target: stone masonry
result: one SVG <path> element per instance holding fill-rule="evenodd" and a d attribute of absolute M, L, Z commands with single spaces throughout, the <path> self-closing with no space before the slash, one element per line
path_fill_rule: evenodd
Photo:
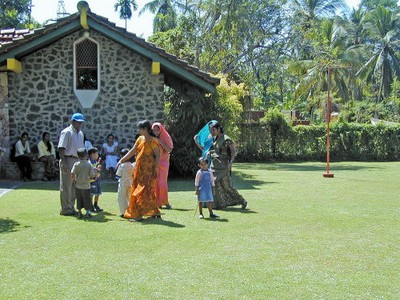
<path fill-rule="evenodd" d="M 107 134 L 114 133 L 121 147 L 130 147 L 137 132 L 137 122 L 146 119 L 153 121 L 163 121 L 164 79 L 163 74 L 151 75 L 151 61 L 135 53 L 95 32 L 90 31 L 90 37 L 100 43 L 100 69 L 101 93 L 91 109 L 83 109 L 73 92 L 73 42 L 81 37 L 85 31 L 81 30 L 27 56 L 20 59 L 23 66 L 23 72 L 19 74 L 8 72 L 8 92 L 10 135 L 10 141 L 14 143 L 23 131 L 29 132 L 31 148 L 39 142 L 43 131 L 50 132 L 52 140 L 56 146 L 59 137 L 60 131 L 68 125 L 70 116 L 75 112 L 82 112 L 86 117 L 86 123 L 83 131 L 95 146 L 99 147 L 105 142 Z"/>

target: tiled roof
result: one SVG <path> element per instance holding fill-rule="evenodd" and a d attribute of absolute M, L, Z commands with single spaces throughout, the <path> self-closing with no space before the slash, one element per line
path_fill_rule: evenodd
<path fill-rule="evenodd" d="M 0 47 L 7 44 L 12 43 L 15 41 L 23 39 L 26 36 L 32 35 L 35 31 L 28 29 L 18 29 L 12 28 L 10 29 L 1 29 L 0 32 Z"/>
<path fill-rule="evenodd" d="M 122 44 L 121 40 L 125 40 L 133 43 L 145 51 L 149 55 L 155 55 L 164 59 L 177 67 L 185 70 L 210 85 L 215 86 L 219 84 L 219 78 L 213 77 L 209 74 L 190 64 L 188 62 L 168 53 L 163 49 L 156 46 L 155 44 L 147 42 L 135 34 L 129 32 L 125 29 L 117 26 L 106 18 L 95 14 L 89 11 L 88 16 L 89 27 L 93 30 L 96 30 L 94 25 L 100 25 L 100 34 L 102 29 L 107 29 L 110 35 L 115 36 L 114 41 Z M 39 38 L 41 38 L 52 35 L 48 40 L 32 47 L 29 51 L 36 51 L 59 39 L 63 38 L 66 35 L 54 36 L 57 29 L 68 27 L 68 33 L 82 29 L 80 25 L 75 28 L 74 24 L 80 21 L 80 14 L 76 13 L 64 18 L 60 19 L 56 22 L 34 30 L 24 29 L 5 29 L 0 31 L 0 57 L 1 57 L 12 51 L 17 51 L 18 48 L 28 43 L 33 42 Z M 25 49 L 20 55 L 24 55 L 28 54 L 28 50 Z M 175 76 L 179 76 L 179 72 L 175 72 Z M 137 52 L 133 47 L 131 50 Z M 62 32 L 66 34 L 67 30 Z M 161 67 L 163 72 L 163 64 Z M 125 44 L 124 46 L 129 47 Z"/>

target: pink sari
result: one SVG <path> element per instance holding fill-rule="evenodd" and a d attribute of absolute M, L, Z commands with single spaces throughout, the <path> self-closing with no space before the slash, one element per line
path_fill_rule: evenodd
<path fill-rule="evenodd" d="M 170 154 L 162 148 L 160 144 L 160 158 L 158 174 L 156 191 L 157 203 L 158 207 L 169 204 L 168 199 L 168 186 L 167 182 L 169 169 L 169 164 Z M 158 126 L 160 130 L 160 134 L 159 139 L 167 146 L 172 149 L 173 147 L 173 143 L 172 139 L 167 131 L 163 125 L 159 122 L 155 122 L 152 126 L 153 129 L 155 125 Z"/>

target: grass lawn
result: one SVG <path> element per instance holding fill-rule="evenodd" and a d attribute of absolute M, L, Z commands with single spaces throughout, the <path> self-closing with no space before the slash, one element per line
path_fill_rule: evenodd
<path fill-rule="evenodd" d="M 174 210 L 163 210 L 163 220 L 153 219 L 138 223 L 132 223 L 117 216 L 116 183 L 105 183 L 99 205 L 106 211 L 87 221 L 59 215 L 59 193 L 55 182 L 39 182 L 23 183 L 15 190 L 0 197 L 0 299 L 253 299 L 400 299 L 400 162 L 376 163 L 344 162 L 331 164 L 335 178 L 322 178 L 326 166 L 322 163 L 236 164 L 234 168 L 234 184 L 249 203 L 247 211 L 242 211 L 239 206 L 216 212 L 222 216 L 220 220 L 199 220 L 195 214 L 196 204 L 192 180 L 171 180 L 169 197 Z"/>

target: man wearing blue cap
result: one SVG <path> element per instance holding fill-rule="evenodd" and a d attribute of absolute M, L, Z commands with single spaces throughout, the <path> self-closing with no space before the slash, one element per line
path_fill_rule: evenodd
<path fill-rule="evenodd" d="M 74 163 L 78 161 L 78 157 L 77 152 L 79 148 L 84 148 L 84 137 L 81 129 L 85 121 L 83 114 L 79 113 L 74 113 L 71 118 L 71 125 L 61 131 L 60 137 L 58 145 L 60 160 L 59 166 L 60 168 L 60 194 L 61 208 L 60 215 L 73 216 L 77 214 L 77 212 L 74 207 L 75 205 L 75 189 L 73 185 L 73 181 L 71 175 L 71 170 Z"/>

